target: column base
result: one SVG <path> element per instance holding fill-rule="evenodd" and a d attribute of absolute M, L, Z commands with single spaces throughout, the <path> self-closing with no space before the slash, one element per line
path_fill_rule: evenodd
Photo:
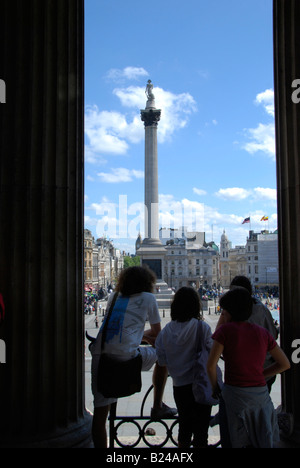
<path fill-rule="evenodd" d="M 0 448 L 68 448 L 93 448 L 92 437 L 92 414 L 87 413 L 81 420 L 76 423 L 72 424 L 65 428 L 59 428 L 52 433 L 34 436 L 30 438 L 23 436 L 11 436 L 7 439 L 1 437 Z"/>

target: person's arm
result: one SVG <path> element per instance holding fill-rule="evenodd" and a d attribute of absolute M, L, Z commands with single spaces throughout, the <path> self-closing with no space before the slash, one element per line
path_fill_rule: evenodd
<path fill-rule="evenodd" d="M 213 395 L 217 399 L 220 392 L 220 389 L 217 380 L 217 364 L 219 360 L 224 349 L 223 345 L 216 341 L 214 341 L 208 358 L 207 365 L 207 372 L 209 379 L 211 383 Z"/>
<path fill-rule="evenodd" d="M 273 348 L 273 349 L 269 351 L 270 354 L 275 361 L 275 363 L 268 367 L 264 369 L 263 374 L 265 378 L 270 377 L 283 372 L 287 370 L 291 367 L 289 361 L 287 357 L 281 348 L 277 345 Z"/>
<path fill-rule="evenodd" d="M 157 336 L 161 330 L 161 323 L 159 322 L 160 323 L 150 324 L 150 326 L 151 328 L 147 330 L 144 331 L 143 340 L 144 341 L 153 346 L 155 345 L 155 340 Z"/>

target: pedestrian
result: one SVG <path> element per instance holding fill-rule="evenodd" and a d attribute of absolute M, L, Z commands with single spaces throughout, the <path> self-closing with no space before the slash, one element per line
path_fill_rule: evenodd
<path fill-rule="evenodd" d="M 166 365 L 169 373 L 173 380 L 173 389 L 174 399 L 178 410 L 179 422 L 178 447 L 184 448 L 192 446 L 199 448 L 206 447 L 208 443 L 208 431 L 212 405 L 204 404 L 197 403 L 193 392 L 194 372 L 194 368 L 197 351 L 197 338 L 198 326 L 201 325 L 201 333 L 203 333 L 206 346 L 210 349 L 212 343 L 210 326 L 203 321 L 199 323 L 202 319 L 201 314 L 201 306 L 200 297 L 196 290 L 190 287 L 182 287 L 176 292 L 171 305 L 171 321 L 165 326 L 156 339 L 156 350 L 158 357 L 158 363 L 162 365 Z"/>
<path fill-rule="evenodd" d="M 276 328 L 273 318 L 269 309 L 257 298 L 253 296 L 251 283 L 249 279 L 245 276 L 239 275 L 240 276 L 235 276 L 231 282 L 230 289 L 234 288 L 236 286 L 240 286 L 245 288 L 248 290 L 252 297 L 253 302 L 252 307 L 252 311 L 251 315 L 248 320 L 249 323 L 253 323 L 262 327 L 269 331 L 275 340 L 277 340 L 279 333 L 279 328 Z M 264 365 L 264 369 L 275 363 L 270 353 L 267 353 Z M 276 374 L 266 379 L 267 384 L 269 392 L 271 392 L 272 385 L 273 385 L 276 379 Z"/>
<path fill-rule="evenodd" d="M 151 418 L 156 419 L 174 416 L 177 412 L 176 408 L 170 408 L 162 402 L 163 394 L 167 378 L 167 368 L 156 363 L 157 357 L 154 346 L 156 338 L 161 329 L 161 322 L 156 299 L 153 293 L 156 278 L 153 272 L 145 266 L 132 266 L 121 271 L 116 289 L 118 296 L 112 312 L 111 319 L 108 324 L 105 345 L 105 353 L 112 355 L 121 361 L 128 360 L 141 353 L 142 359 L 142 370 L 146 371 L 151 369 L 154 364 L 153 377 L 154 394 L 153 399 L 153 407 L 151 411 Z M 106 318 L 99 331 L 96 341 L 91 345 L 92 361 L 92 392 L 94 396 L 94 410 L 92 430 L 92 434 L 95 448 L 107 448 L 107 442 L 106 423 L 111 404 L 117 402 L 117 398 L 106 398 L 97 390 L 97 373 L 101 350 L 101 341 L 103 326 Z M 107 313 L 112 302 L 114 294 L 108 298 Z M 142 341 L 146 341 L 152 346 L 140 346 Z M 146 319 L 150 323 L 150 328 L 145 330 Z"/>
<path fill-rule="evenodd" d="M 220 300 L 220 305 L 222 309 L 222 325 L 218 326 L 212 337 L 214 341 L 208 361 L 207 368 L 209 376 L 215 396 L 220 395 L 216 379 L 216 366 L 222 354 L 225 364 L 225 382 L 221 392 L 221 396 L 224 403 L 228 422 L 225 431 L 229 431 L 231 447 L 236 448 L 251 447 L 272 448 L 279 439 L 279 432 L 276 414 L 266 384 L 266 378 L 286 370 L 290 367 L 289 361 L 270 333 L 266 329 L 248 321 L 252 311 L 252 297 L 247 289 L 238 286 L 223 295 Z M 274 360 L 274 364 L 267 368 L 263 367 L 266 355 L 269 351 Z M 220 417 L 220 431 L 225 421 Z"/>

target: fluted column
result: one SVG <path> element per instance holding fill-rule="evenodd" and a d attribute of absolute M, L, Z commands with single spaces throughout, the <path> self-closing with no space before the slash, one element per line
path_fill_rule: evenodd
<path fill-rule="evenodd" d="M 90 419 L 85 410 L 84 393 L 83 303 L 83 270 L 82 265 L 83 243 L 83 19 L 83 0 L 2 0 L 0 19 L 0 78 L 6 83 L 6 103 L 0 105 L 0 287 L 6 305 L 6 321 L 0 332 L 0 338 L 6 342 L 6 364 L 0 366 L 0 446 L 31 446 L 62 447 L 85 446 L 90 436 Z"/>
<path fill-rule="evenodd" d="M 281 335 L 281 343 L 292 364 L 292 369 L 283 374 L 282 397 L 283 410 L 293 414 L 295 421 L 294 441 L 300 442 L 300 363 L 295 358 L 299 357 L 299 352 L 294 353 L 300 345 L 294 346 L 300 338 L 300 315 L 299 311 L 300 297 L 300 245 L 299 241 L 300 225 L 300 111 L 299 94 L 295 80 L 300 80 L 300 4 L 299 0 L 274 0 L 274 49 L 275 85 L 276 146 L 278 205 L 278 235 L 279 243 Z"/>
<path fill-rule="evenodd" d="M 141 111 L 141 118 L 144 123 L 145 129 L 145 240 L 142 242 L 149 244 L 160 244 L 159 237 L 159 213 L 158 178 L 158 163 L 157 140 L 157 131 L 158 123 L 160 119 L 161 111 L 154 108 L 149 109 L 147 108 Z"/>

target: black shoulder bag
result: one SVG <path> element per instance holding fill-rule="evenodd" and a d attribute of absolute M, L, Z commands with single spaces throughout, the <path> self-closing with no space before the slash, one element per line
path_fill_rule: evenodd
<path fill-rule="evenodd" d="M 104 346 L 107 328 L 118 294 L 119 293 L 115 293 L 114 297 L 104 324 L 101 339 L 101 352 L 98 369 L 97 382 L 98 390 L 105 398 L 118 398 L 128 396 L 140 391 L 142 386 L 141 372 L 142 364 L 142 359 L 140 351 L 137 356 L 127 361 L 120 361 L 108 354 L 104 352 Z"/>

